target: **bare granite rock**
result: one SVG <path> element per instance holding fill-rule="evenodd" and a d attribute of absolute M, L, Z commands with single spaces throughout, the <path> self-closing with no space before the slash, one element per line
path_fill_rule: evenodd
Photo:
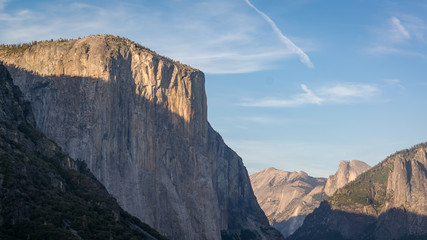
<path fill-rule="evenodd" d="M 298 229 L 303 223 L 306 216 L 314 211 L 327 196 L 328 193 L 333 192 L 356 178 L 357 176 L 371 167 L 365 163 L 356 159 L 351 161 L 341 161 L 336 173 L 327 179 L 323 178 L 315 178 L 302 171 L 298 172 L 290 172 L 269 168 L 256 173 L 250 176 L 251 183 L 253 187 L 254 192 L 261 207 L 267 216 L 271 225 L 277 229 L 286 237 L 290 235 Z"/>
<path fill-rule="evenodd" d="M 269 168 L 251 175 L 250 177 L 254 192 L 261 207 L 267 216 L 271 225 L 280 231 L 286 237 L 293 233 L 297 228 L 301 226 L 304 220 L 305 216 L 312 212 L 320 203 L 325 197 L 323 190 L 326 179 L 322 178 L 315 178 L 302 171 L 298 172 L 289 172 L 280 170 L 273 168 Z"/>
<path fill-rule="evenodd" d="M 346 161 L 341 160 L 337 171 L 335 174 L 330 176 L 327 181 L 324 190 L 327 195 L 330 196 L 338 189 L 344 186 L 348 183 L 352 181 L 359 175 L 367 170 L 371 168 L 368 164 L 358 160 Z"/>
<path fill-rule="evenodd" d="M 200 71 L 161 56 L 126 39 L 109 36 L 93 36 L 77 40 L 50 42 L 42 42 L 14 50 L 9 47 L 0 47 L 0 58 L 7 66 L 16 83 L 31 103 L 38 129 L 54 140 L 73 158 L 84 160 L 90 169 L 125 210 L 152 226 L 170 239 L 216 239 L 233 234 L 239 237 L 243 230 L 248 230 L 259 239 L 279 239 L 269 227 L 267 219 L 257 203 L 251 187 L 248 175 L 240 157 L 225 145 L 221 137 L 210 126 L 207 120 L 207 110 L 204 83 L 204 74 Z"/>
<path fill-rule="evenodd" d="M 0 229 L 0 239 L 104 239 L 113 238 L 119 240 L 138 239 L 167 240 L 147 224 L 141 222 L 122 209 L 101 183 L 94 178 L 83 162 L 74 160 L 64 153 L 58 145 L 34 128 L 35 123 L 30 103 L 25 101 L 22 92 L 14 83 L 7 69 L 0 62 Z"/>

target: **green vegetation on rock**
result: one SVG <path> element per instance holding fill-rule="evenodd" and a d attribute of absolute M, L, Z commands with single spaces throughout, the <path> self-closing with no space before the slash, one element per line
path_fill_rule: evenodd
<path fill-rule="evenodd" d="M 385 203 L 386 197 L 387 199 L 386 192 L 387 182 L 389 174 L 393 169 L 393 163 L 388 158 L 368 171 L 359 175 L 356 179 L 337 191 L 335 194 L 325 199 L 328 201 L 332 208 L 340 208 L 344 207 L 355 208 L 360 208 L 360 206 L 373 206 L 376 212 L 380 212 Z"/>
<path fill-rule="evenodd" d="M 28 120 L 32 118 L 31 111 L 22 100 L 22 95 L 12 82 L 4 67 L 0 64 L 0 103 L 2 107 L 0 111 L 0 239 L 4 240 L 11 239 L 166 239 L 156 231 L 121 209 L 117 202 L 95 178 L 87 168 L 85 162 L 73 160 L 61 151 L 60 147 L 50 140 L 42 133 L 34 128 Z"/>
<path fill-rule="evenodd" d="M 419 148 L 427 147 L 427 143 L 422 143 L 412 147 L 412 148 L 399 151 L 389 156 L 382 162 L 368 171 L 362 174 L 352 182 L 340 189 L 332 196 L 326 199 L 334 210 L 345 207 L 354 209 L 359 208 L 362 206 L 372 206 L 378 214 L 382 211 L 385 204 L 392 196 L 387 196 L 387 183 L 389 175 L 393 170 L 394 157 L 400 156 L 404 159 L 413 159 Z"/>
<path fill-rule="evenodd" d="M 162 59 L 166 59 L 168 61 L 176 63 L 188 68 L 192 68 L 190 66 L 174 60 L 168 57 L 162 56 L 158 54 L 154 51 L 147 48 L 138 43 L 127 38 L 111 35 L 105 34 L 107 35 L 91 35 L 85 38 L 71 39 L 66 39 L 60 38 L 55 40 L 53 39 L 41 41 L 33 41 L 28 43 L 10 44 L 6 44 L 0 45 L 0 58 L 3 54 L 3 56 L 10 57 L 15 55 L 19 55 L 27 51 L 35 51 L 36 47 L 41 46 L 48 46 L 50 47 L 61 44 L 76 44 L 77 41 L 83 39 L 88 39 L 92 37 L 103 37 L 108 44 L 111 49 L 111 56 L 117 58 L 121 49 L 125 48 L 148 52 Z M 85 48 L 87 54 L 90 50 L 89 44 L 83 44 L 83 48 Z M 39 87 L 45 87 L 44 85 Z"/>

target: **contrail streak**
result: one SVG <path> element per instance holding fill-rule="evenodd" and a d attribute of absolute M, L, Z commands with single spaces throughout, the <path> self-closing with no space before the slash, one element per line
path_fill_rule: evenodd
<path fill-rule="evenodd" d="M 313 68 L 314 66 L 307 55 L 297 46 L 290 40 L 285 36 L 283 34 L 279 28 L 277 26 L 274 21 L 263 12 L 256 8 L 249 0 L 245 0 L 247 4 L 263 17 L 272 27 L 274 31 L 282 42 L 294 53 L 298 55 L 301 62 L 308 66 L 308 67 Z"/>

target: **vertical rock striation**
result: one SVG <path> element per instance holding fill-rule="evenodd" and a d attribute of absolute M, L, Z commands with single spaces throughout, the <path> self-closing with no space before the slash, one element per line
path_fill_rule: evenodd
<path fill-rule="evenodd" d="M 159 235 L 156 231 L 121 209 L 116 201 L 92 175 L 82 162 L 77 162 L 62 152 L 59 146 L 33 127 L 35 123 L 30 104 L 26 102 L 19 88 L 13 84 L 10 75 L 4 66 L 0 63 L 0 239 L 114 239 L 167 239 Z"/>
<path fill-rule="evenodd" d="M 32 105 L 37 127 L 57 142 L 72 158 L 84 160 L 94 174 L 126 210 L 152 226 L 171 239 L 216 239 L 233 234 L 238 237 L 246 229 L 259 239 L 275 239 L 267 233 L 276 234 L 268 226 L 268 221 L 259 207 L 253 194 L 247 173 L 239 156 L 224 144 L 220 136 L 210 126 L 207 120 L 207 110 L 203 72 L 165 58 L 126 39 L 109 36 L 92 36 L 77 40 L 50 42 L 43 42 L 23 47 L 0 47 L 0 58 L 8 67 L 14 79 Z"/>

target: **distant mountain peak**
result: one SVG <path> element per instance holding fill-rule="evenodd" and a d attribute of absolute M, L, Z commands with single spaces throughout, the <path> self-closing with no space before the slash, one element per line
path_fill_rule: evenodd
<path fill-rule="evenodd" d="M 325 193 L 329 196 L 333 194 L 336 190 L 342 187 L 348 183 L 352 181 L 359 175 L 367 170 L 371 168 L 368 164 L 358 160 L 353 160 L 349 161 L 341 160 L 337 171 L 335 174 L 330 176 L 327 181 L 325 187 Z"/>

